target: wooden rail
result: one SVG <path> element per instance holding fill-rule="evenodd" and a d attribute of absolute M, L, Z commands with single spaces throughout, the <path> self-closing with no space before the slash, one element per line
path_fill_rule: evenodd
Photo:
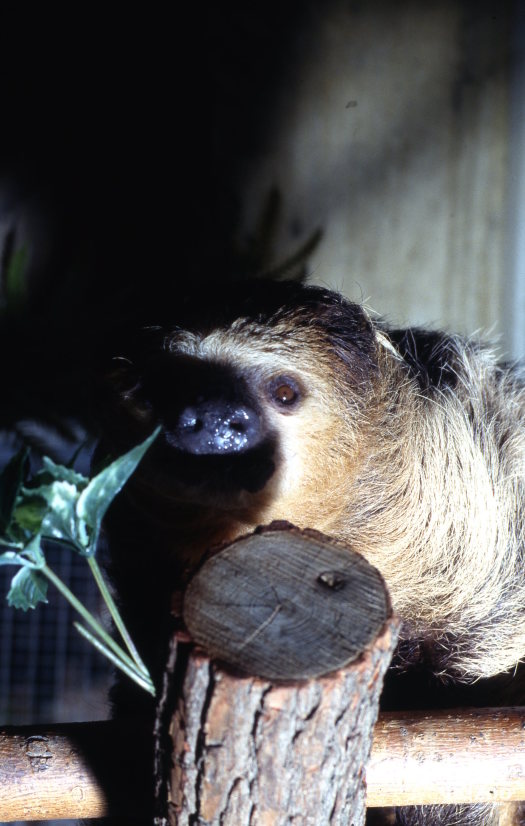
<path fill-rule="evenodd" d="M 145 804 L 142 792 L 147 784 L 144 762 L 150 749 L 148 733 L 143 726 L 132 722 L 103 721 L 86 723 L 40 726 L 0 727 L 0 821 L 91 818 L 117 814 L 123 816 L 138 815 Z"/>
<path fill-rule="evenodd" d="M 367 802 L 369 806 L 385 806 L 453 802 L 525 800 L 525 708 L 505 708 L 426 713 L 381 713 L 375 729 L 373 750 L 367 771 Z M 123 816 L 138 815 L 145 805 L 143 757 L 150 749 L 148 732 L 139 724 L 105 721 L 91 723 L 39 726 L 11 727 L 0 729 L 0 822 L 31 819 L 90 818 L 116 814 Z"/>
<path fill-rule="evenodd" d="M 373 748 L 367 771 L 367 805 L 372 806 L 394 806 L 428 804 L 506 801 L 525 800 L 525 707 L 498 709 L 474 709 L 425 713 L 381 713 L 375 728 Z"/>

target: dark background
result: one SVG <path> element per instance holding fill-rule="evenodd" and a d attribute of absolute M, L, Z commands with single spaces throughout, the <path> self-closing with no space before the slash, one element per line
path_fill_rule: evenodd
<path fill-rule="evenodd" d="M 182 285 L 220 281 L 272 266 L 271 251 L 255 249 L 251 239 L 238 233 L 243 206 L 238 195 L 243 174 L 256 160 L 271 124 L 265 116 L 266 104 L 294 45 L 297 17 L 308 13 L 308 2 L 198 5 L 191 11 L 171 7 L 163 11 L 126 8 L 124 13 L 96 5 L 67 7 L 58 12 L 20 3 L 0 7 L 0 205 L 1 301 L 0 364 L 4 394 L 0 427 L 10 427 L 21 418 L 54 414 L 86 417 L 90 399 L 89 378 L 99 359 L 116 352 L 121 322 L 153 323 L 166 316 Z M 15 306 L 6 294 L 6 271 L 13 251 L 23 245 L 29 252 L 26 281 Z"/>
<path fill-rule="evenodd" d="M 198 5 L 194 12 L 131 12 L 121 15 L 91 7 L 69 9 L 52 18 L 17 4 L 17 15 L 0 10 L 2 125 L 0 132 L 0 176 L 19 202 L 35 198 L 49 222 L 54 257 L 52 269 L 57 282 L 65 271 L 81 272 L 98 303 L 117 288 L 140 285 L 144 297 L 175 282 L 228 275 L 238 266 L 231 246 L 241 208 L 236 185 L 245 167 L 254 161 L 270 124 L 264 119 L 265 103 L 293 45 L 296 19 L 307 12 L 308 3 L 269 3 L 246 7 Z"/>
<path fill-rule="evenodd" d="M 308 3 L 231 5 L 198 4 L 193 11 L 170 8 L 164 12 L 77 5 L 56 10 L 20 3 L 0 7 L 0 468 L 23 439 L 60 461 L 68 461 L 79 443 L 88 439 L 76 468 L 88 475 L 93 442 L 98 434 L 97 374 L 117 351 L 122 329 L 167 318 L 183 286 L 225 281 L 271 264 L 271 256 L 240 234 L 242 175 L 256 160 L 271 126 L 265 113 L 294 41 L 297 15 L 307 12 Z M 49 606 L 25 613 L 9 608 L 4 597 L 14 570 L 3 566 L 0 570 L 0 723 L 98 719 L 108 713 L 105 701 L 109 676 L 105 662 L 75 634 L 71 609 L 50 589 Z M 65 582 L 97 612 L 100 603 L 81 559 L 50 553 Z M 8 271 L 17 249 L 27 252 L 27 265 L 15 296 L 9 286 Z"/>

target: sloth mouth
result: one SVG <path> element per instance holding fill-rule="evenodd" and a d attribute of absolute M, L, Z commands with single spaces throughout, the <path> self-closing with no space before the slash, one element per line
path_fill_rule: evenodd
<path fill-rule="evenodd" d="M 203 493 L 224 496 L 231 496 L 239 492 L 257 493 L 263 490 L 275 472 L 276 440 L 270 436 L 262 440 L 256 445 L 247 449 L 231 450 L 223 452 L 192 452 L 177 447 L 175 441 L 169 431 L 164 430 L 158 442 L 154 447 L 153 461 L 184 498 L 196 499 Z"/>

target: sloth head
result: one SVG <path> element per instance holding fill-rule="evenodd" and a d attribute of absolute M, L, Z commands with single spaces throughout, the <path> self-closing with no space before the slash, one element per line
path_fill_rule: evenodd
<path fill-rule="evenodd" d="M 115 360 L 109 381 L 118 403 L 113 407 L 110 424 L 116 447 L 121 436 L 131 444 L 161 425 L 161 435 L 144 464 L 143 474 L 160 493 L 174 501 L 208 503 L 221 508 L 260 510 L 256 521 L 282 517 L 301 524 L 322 495 L 327 511 L 336 507 L 340 474 L 348 474 L 348 459 L 356 450 L 358 431 L 366 424 L 368 404 L 376 366 L 376 344 L 373 329 L 362 308 L 327 290 L 288 283 L 261 283 L 233 286 L 228 290 L 184 299 L 167 322 L 145 329 L 122 358 Z"/>

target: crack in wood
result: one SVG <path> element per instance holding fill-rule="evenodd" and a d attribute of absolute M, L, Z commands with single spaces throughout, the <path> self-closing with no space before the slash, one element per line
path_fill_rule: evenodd
<path fill-rule="evenodd" d="M 283 606 L 281 603 L 275 607 L 270 616 L 253 631 L 243 642 L 240 646 L 238 646 L 237 650 L 240 651 L 248 645 L 270 625 L 281 610 L 282 610 Z"/>

